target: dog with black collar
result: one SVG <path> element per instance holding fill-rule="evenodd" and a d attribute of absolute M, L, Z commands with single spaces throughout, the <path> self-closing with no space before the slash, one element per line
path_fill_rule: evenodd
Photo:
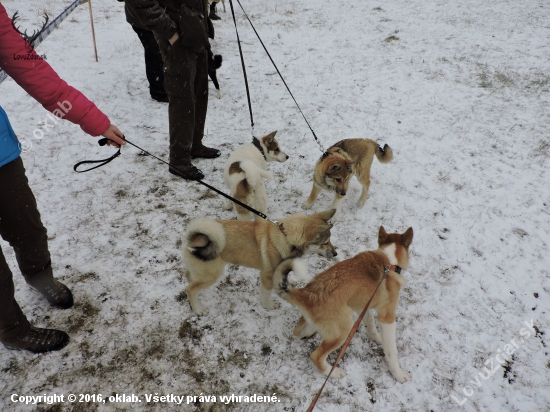
<path fill-rule="evenodd" d="M 267 194 L 265 185 L 262 178 L 274 180 L 274 176 L 266 170 L 267 162 L 284 162 L 290 157 L 281 150 L 278 143 L 275 138 L 277 131 L 273 132 L 260 138 L 253 137 L 253 142 L 239 146 L 236 150 L 232 152 L 224 168 L 224 180 L 230 190 L 231 196 L 240 201 L 263 213 L 267 213 Z M 252 221 L 255 216 L 250 212 L 237 204 L 234 204 L 238 219 Z M 227 211 L 233 209 L 233 202 L 227 201 L 224 207 Z"/>
<path fill-rule="evenodd" d="M 292 288 L 287 277 L 292 270 L 303 280 L 309 279 L 306 269 L 299 259 L 288 259 L 280 263 L 275 270 L 273 276 L 274 290 L 282 298 L 297 308 L 302 315 L 294 330 L 294 335 L 300 338 L 310 337 L 318 331 L 322 340 L 321 345 L 311 354 L 310 358 L 319 371 L 327 376 L 332 368 L 326 361 L 328 355 L 339 348 L 345 341 L 354 323 L 353 312 L 361 313 L 372 296 L 371 304 L 363 320 L 369 338 L 376 343 L 382 345 L 389 370 L 396 380 L 403 383 L 411 379 L 410 374 L 400 368 L 397 356 L 395 312 L 398 304 L 400 290 L 405 284 L 405 278 L 400 274 L 402 269 L 407 269 L 409 261 L 409 248 L 413 238 L 413 229 L 409 228 L 402 234 L 397 233 L 387 234 L 384 228 L 380 226 L 378 238 L 378 250 L 361 252 L 352 258 L 341 261 L 316 276 L 303 288 Z M 343 369 L 335 367 L 330 378 L 340 378 L 346 375 Z M 375 322 L 374 311 L 376 311 L 380 333 Z"/>

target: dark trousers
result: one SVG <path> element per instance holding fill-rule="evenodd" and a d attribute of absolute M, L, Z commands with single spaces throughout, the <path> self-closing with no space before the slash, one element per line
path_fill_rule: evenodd
<path fill-rule="evenodd" d="M 152 31 L 136 27 L 133 24 L 132 27 L 138 36 L 143 46 L 144 50 L 146 74 L 149 84 L 151 97 L 156 98 L 160 98 L 166 96 L 166 93 L 164 89 L 164 83 L 163 62 L 158 43 L 157 42 Z"/>
<path fill-rule="evenodd" d="M 178 39 L 171 47 L 168 41 L 157 36 L 158 41 L 164 62 L 164 86 L 169 98 L 170 163 L 177 165 L 183 165 L 191 162 L 190 153 L 193 148 L 199 149 L 202 145 L 208 102 L 208 63 L 206 50 L 195 51 L 187 47 L 183 47 Z"/>
<path fill-rule="evenodd" d="M 47 240 L 47 232 L 41 221 L 37 206 L 36 200 L 28 184 L 21 157 L 5 165 L 0 168 L 0 236 L 11 245 L 14 250 L 19 267 L 27 283 L 32 284 L 40 283 L 48 279 L 53 279 L 50 256 Z M 9 343 L 25 335 L 30 328 L 30 324 L 20 308 L 14 297 L 14 289 L 13 276 L 0 249 L 0 341 Z"/>
<path fill-rule="evenodd" d="M 200 148 L 202 144 L 208 103 L 207 52 L 201 53 L 187 52 L 185 56 L 189 63 L 189 73 L 185 76 L 186 80 L 179 78 L 178 80 L 183 83 L 187 83 L 192 86 L 186 88 L 185 92 L 168 93 L 169 99 L 170 162 L 177 165 L 190 162 L 190 153 L 193 148 Z"/>

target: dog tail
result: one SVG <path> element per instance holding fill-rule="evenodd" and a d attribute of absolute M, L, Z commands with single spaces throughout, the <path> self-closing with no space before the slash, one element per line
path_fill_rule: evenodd
<path fill-rule="evenodd" d="M 259 181 L 262 177 L 272 180 L 274 180 L 273 176 L 269 173 L 263 170 L 256 165 L 253 161 L 247 159 L 240 162 L 240 166 L 246 175 L 246 179 L 250 185 L 250 186 L 255 187 L 258 185 Z"/>
<path fill-rule="evenodd" d="M 277 294 L 286 300 L 287 295 L 293 290 L 292 286 L 288 279 L 289 273 L 293 271 L 302 281 L 309 281 L 310 279 L 305 261 L 295 258 L 290 258 L 282 261 L 275 269 L 273 277 L 274 289 Z"/>
<path fill-rule="evenodd" d="M 212 219 L 206 218 L 200 218 L 192 221 L 188 224 L 185 236 L 182 243 L 182 252 L 186 249 L 195 257 L 203 261 L 208 261 L 213 260 L 220 256 L 226 245 L 226 239 L 225 230 L 222 224 Z"/>
<path fill-rule="evenodd" d="M 375 149 L 375 154 L 379 162 L 383 163 L 387 163 L 391 161 L 393 158 L 393 153 L 391 148 L 386 144 L 385 144 L 383 148 L 378 145 Z"/>

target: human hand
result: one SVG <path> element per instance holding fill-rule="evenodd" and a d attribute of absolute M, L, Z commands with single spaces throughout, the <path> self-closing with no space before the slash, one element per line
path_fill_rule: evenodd
<path fill-rule="evenodd" d="M 170 45 L 172 45 L 177 41 L 179 37 L 179 33 L 177 31 L 169 40 Z"/>
<path fill-rule="evenodd" d="M 112 146 L 114 146 L 118 148 L 122 145 L 125 145 L 126 143 L 123 139 L 124 135 L 122 133 L 115 125 L 111 124 L 110 124 L 108 128 L 102 135 L 104 137 L 108 139 L 107 144 L 107 145 Z"/>

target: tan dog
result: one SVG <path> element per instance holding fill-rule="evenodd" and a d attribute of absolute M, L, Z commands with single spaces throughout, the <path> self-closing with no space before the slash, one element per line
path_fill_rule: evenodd
<path fill-rule="evenodd" d="M 399 292 L 406 280 L 399 273 L 401 268 L 407 269 L 409 257 L 408 250 L 413 238 L 413 231 L 411 227 L 403 234 L 387 234 L 383 227 L 380 227 L 378 240 L 379 250 L 362 252 L 354 257 L 338 263 L 316 276 L 302 289 L 289 288 L 287 279 L 289 271 L 294 270 L 301 276 L 305 275 L 294 259 L 285 260 L 276 269 L 274 275 L 275 291 L 283 298 L 298 308 L 303 315 L 294 330 L 294 334 L 300 338 L 310 336 L 317 332 L 322 336 L 322 344 L 309 356 L 318 369 L 327 376 L 331 367 L 326 361 L 327 356 L 341 346 L 346 339 L 353 325 L 353 312 L 361 313 L 374 292 L 385 271 L 387 275 L 374 297 L 363 321 L 366 326 L 369 338 L 382 346 L 389 369 L 395 379 L 402 383 L 411 379 L 410 375 L 401 369 L 397 360 L 395 313 L 399 298 Z M 345 372 L 337 366 L 330 377 L 337 378 L 345 377 Z M 371 308 L 376 310 L 381 333 L 377 329 Z"/>
<path fill-rule="evenodd" d="M 291 257 L 297 257 L 312 253 L 317 253 L 329 259 L 337 254 L 330 240 L 330 230 L 333 225 L 326 222 L 335 214 L 333 209 L 310 216 L 292 215 L 279 221 L 281 225 L 277 226 L 264 219 L 252 222 L 216 220 L 206 218 L 196 219 L 189 223 L 183 240 L 182 249 L 183 260 L 187 267 L 185 274 L 188 280 L 187 295 L 192 309 L 199 315 L 204 315 L 209 312 L 198 300 L 198 293 L 214 284 L 222 275 L 227 263 L 254 268 L 260 270 L 260 299 L 265 308 L 274 309 L 279 304 L 269 299 L 273 288 L 273 271 L 282 260 Z"/>
<path fill-rule="evenodd" d="M 389 163 L 394 157 L 391 149 L 387 144 L 382 149 L 374 140 L 357 138 L 342 140 L 334 145 L 326 151 L 316 164 L 314 172 L 312 190 L 308 198 L 302 205 L 302 209 L 310 209 L 321 190 L 334 191 L 336 195 L 331 207 L 338 212 L 341 206 L 343 199 L 347 192 L 350 179 L 355 174 L 363 187 L 361 196 L 356 204 L 360 207 L 365 204 L 370 184 L 370 171 L 374 154 L 381 163 Z M 333 217 L 332 222 L 336 219 Z"/>

